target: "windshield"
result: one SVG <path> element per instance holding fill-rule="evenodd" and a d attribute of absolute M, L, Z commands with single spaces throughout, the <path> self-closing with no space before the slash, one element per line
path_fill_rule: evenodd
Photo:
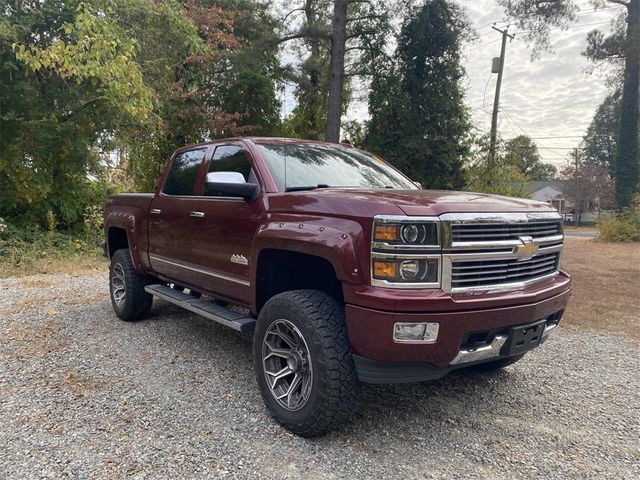
<path fill-rule="evenodd" d="M 292 191 L 326 187 L 416 189 L 413 183 L 378 157 L 356 149 L 330 145 L 314 144 L 259 143 L 258 146 L 280 191 Z"/>

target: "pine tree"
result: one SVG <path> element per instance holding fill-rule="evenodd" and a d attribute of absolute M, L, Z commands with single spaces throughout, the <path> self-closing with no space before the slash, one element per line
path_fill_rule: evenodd
<path fill-rule="evenodd" d="M 469 153 L 468 132 L 469 127 L 468 114 L 463 101 L 463 92 L 460 81 L 464 74 L 460 59 L 460 47 L 468 28 L 464 14 L 458 6 L 447 0 L 430 0 L 420 6 L 412 8 L 406 17 L 398 39 L 398 45 L 394 60 L 379 72 L 373 80 L 369 100 L 370 119 L 365 146 L 387 159 L 415 180 L 430 188 L 459 188 L 464 185 L 463 164 Z"/>

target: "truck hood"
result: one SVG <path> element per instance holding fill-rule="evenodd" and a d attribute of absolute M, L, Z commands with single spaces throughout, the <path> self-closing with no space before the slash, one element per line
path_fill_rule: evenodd
<path fill-rule="evenodd" d="M 328 188 L 302 192 L 294 192 L 278 195 L 278 199 L 270 206 L 280 209 L 318 213 L 334 213 L 365 215 L 388 214 L 393 213 L 419 216 L 426 215 L 440 215 L 446 213 L 459 213 L 463 212 L 474 213 L 529 212 L 554 211 L 549 205 L 541 202 L 525 199 L 477 193 L 440 190 L 402 190 L 380 189 L 335 189 Z"/>

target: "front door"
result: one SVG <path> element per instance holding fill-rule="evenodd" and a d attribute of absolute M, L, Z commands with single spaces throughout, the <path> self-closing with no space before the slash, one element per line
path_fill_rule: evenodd
<path fill-rule="evenodd" d="M 238 198 L 211 195 L 195 197 L 195 208 L 202 215 L 197 218 L 191 218 L 191 237 L 190 246 L 194 256 L 201 262 L 200 270 L 197 274 L 199 287 L 245 305 L 251 304 L 251 280 L 250 272 L 251 248 L 262 213 L 262 199 L 251 201 Z M 258 183 L 249 157 L 241 144 L 218 144 L 207 167 L 207 173 L 218 172 L 240 172 L 247 183 Z"/>
<path fill-rule="evenodd" d="M 178 283 L 190 284 L 195 280 L 194 273 L 188 266 L 192 261 L 187 245 L 190 238 L 195 205 L 193 193 L 197 178 L 206 154 L 206 148 L 198 148 L 179 153 L 175 155 L 161 192 L 155 196 L 150 207 L 149 216 L 149 260 L 154 271 Z"/>

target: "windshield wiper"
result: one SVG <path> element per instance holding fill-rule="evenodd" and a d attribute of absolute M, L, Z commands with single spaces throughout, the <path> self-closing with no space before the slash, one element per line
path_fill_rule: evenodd
<path fill-rule="evenodd" d="M 311 186 L 303 186 L 289 187 L 285 188 L 285 192 L 303 191 L 312 190 L 320 188 L 330 188 L 330 186 L 326 184 L 318 184 L 314 186 L 310 185 Z"/>

